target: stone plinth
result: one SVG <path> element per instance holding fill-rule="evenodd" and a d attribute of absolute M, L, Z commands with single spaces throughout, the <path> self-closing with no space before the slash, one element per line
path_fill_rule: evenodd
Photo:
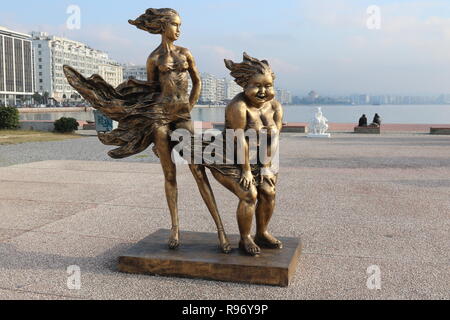
<path fill-rule="evenodd" d="M 296 270 L 301 250 L 300 240 L 296 238 L 278 238 L 285 244 L 282 250 L 262 248 L 262 254 L 256 257 L 249 256 L 237 248 L 239 239 L 238 235 L 228 236 L 234 249 L 230 254 L 224 254 L 218 249 L 217 233 L 181 232 L 181 239 L 182 245 L 176 250 L 169 250 L 167 244 L 170 231 L 162 229 L 144 239 L 131 248 L 119 258 L 118 268 L 122 272 L 130 273 L 205 279 L 232 282 L 240 282 L 279 286 L 288 286 Z"/>
<path fill-rule="evenodd" d="M 311 133 L 306 136 L 309 138 L 330 138 L 331 136 L 331 134 L 327 133 L 321 134 L 317 134 Z"/>
<path fill-rule="evenodd" d="M 43 131 L 44 132 L 53 132 L 54 130 L 54 121 L 48 120 L 25 120 L 23 121 L 19 121 L 19 128 L 22 130 Z"/>
<path fill-rule="evenodd" d="M 434 127 L 430 128 L 430 134 L 437 135 L 450 135 L 450 128 L 443 128 Z"/>
<path fill-rule="evenodd" d="M 295 125 L 285 124 L 287 125 L 283 125 L 282 132 L 301 133 L 306 133 L 306 126 L 302 125 Z"/>
<path fill-rule="evenodd" d="M 354 133 L 371 134 L 379 134 L 381 133 L 381 129 L 380 127 L 376 127 L 369 126 L 365 127 L 355 127 L 354 129 Z"/>
<path fill-rule="evenodd" d="M 82 125 L 83 129 L 84 130 L 96 130 L 96 124 L 94 123 L 87 123 Z"/>

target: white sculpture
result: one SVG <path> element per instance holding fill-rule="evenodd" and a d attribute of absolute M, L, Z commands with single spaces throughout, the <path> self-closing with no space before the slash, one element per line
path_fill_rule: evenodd
<path fill-rule="evenodd" d="M 327 118 L 323 116 L 322 112 L 321 107 L 318 107 L 315 115 L 309 126 L 310 134 L 309 132 L 308 137 L 313 138 L 329 138 L 330 134 L 325 132 L 329 129 L 328 123 L 328 119 Z"/>

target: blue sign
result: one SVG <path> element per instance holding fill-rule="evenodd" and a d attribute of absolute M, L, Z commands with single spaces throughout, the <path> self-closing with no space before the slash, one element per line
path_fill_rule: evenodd
<path fill-rule="evenodd" d="M 113 121 L 109 118 L 104 115 L 104 114 L 97 110 L 94 110 L 94 114 L 96 126 L 96 131 L 99 132 L 109 132 L 113 130 Z"/>

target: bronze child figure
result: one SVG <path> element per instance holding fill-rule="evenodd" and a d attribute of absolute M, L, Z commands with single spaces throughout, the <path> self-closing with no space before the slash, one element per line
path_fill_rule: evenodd
<path fill-rule="evenodd" d="M 278 175 L 272 168 L 274 155 L 264 149 L 262 154 L 270 156 L 266 159 L 260 159 L 254 164 L 250 164 L 250 150 L 247 139 L 242 135 L 236 138 L 241 140 L 237 145 L 243 146 L 244 161 L 242 165 L 229 165 L 215 164 L 207 165 L 218 182 L 235 194 L 239 199 L 239 204 L 237 210 L 237 217 L 241 238 L 239 247 L 252 256 L 262 253 L 260 247 L 282 249 L 282 243 L 268 232 L 268 226 L 274 211 L 275 206 L 276 184 Z M 265 147 L 269 150 L 278 150 L 279 134 L 282 128 L 283 109 L 281 105 L 275 98 L 274 82 L 275 76 L 270 67 L 268 62 L 264 60 L 260 61 L 244 53 L 243 63 L 235 63 L 229 60 L 225 60 L 226 67 L 230 70 L 237 84 L 243 87 L 244 91 L 236 96 L 229 104 L 226 109 L 225 122 L 226 129 L 239 130 L 253 130 L 260 139 L 264 133 L 268 133 L 268 143 Z M 255 214 L 256 220 L 256 235 L 254 239 L 251 235 L 252 219 Z M 258 143 L 258 148 L 262 147 L 262 143 Z"/>

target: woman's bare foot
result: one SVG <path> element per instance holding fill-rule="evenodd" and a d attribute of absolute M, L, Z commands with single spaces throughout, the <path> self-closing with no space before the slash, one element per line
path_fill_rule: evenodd
<path fill-rule="evenodd" d="M 246 252 L 250 255 L 255 256 L 260 254 L 261 253 L 261 249 L 257 246 L 251 237 L 246 237 L 240 241 L 239 246 L 240 249 L 245 251 Z"/>
<path fill-rule="evenodd" d="M 220 248 L 222 252 L 227 254 L 231 252 L 231 246 L 225 233 L 223 230 L 219 230 L 218 233 L 220 245 Z"/>
<path fill-rule="evenodd" d="M 257 234 L 255 238 L 255 243 L 262 247 L 274 249 L 280 249 L 284 248 L 282 242 L 277 239 L 270 234 L 268 231 L 265 232 L 261 234 Z"/>
<path fill-rule="evenodd" d="M 171 249 L 173 250 L 178 248 L 180 244 L 180 235 L 178 226 L 171 229 L 171 234 L 170 236 L 168 246 L 169 244 L 169 249 Z"/>

